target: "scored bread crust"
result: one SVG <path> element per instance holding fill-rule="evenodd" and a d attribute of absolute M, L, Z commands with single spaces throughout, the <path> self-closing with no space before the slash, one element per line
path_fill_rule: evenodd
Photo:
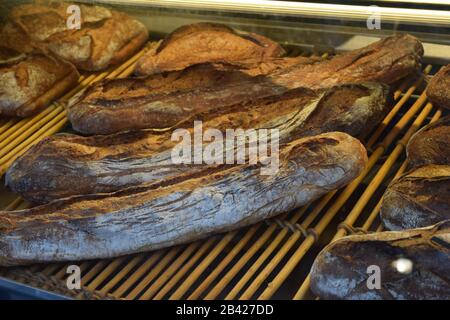
<path fill-rule="evenodd" d="M 167 247 L 196 240 L 213 234 L 243 227 L 288 211 L 305 204 L 332 190 L 342 187 L 358 176 L 367 164 L 366 150 L 358 140 L 344 133 L 334 132 L 296 140 L 280 148 L 278 170 L 270 175 L 261 175 L 261 165 L 245 164 L 240 165 L 209 167 L 203 172 L 193 174 L 187 173 L 151 184 L 143 184 L 113 193 L 64 198 L 44 205 L 20 211 L 0 212 L 0 265 L 17 265 L 37 262 L 66 261 L 115 257 L 121 255 Z"/>
<path fill-rule="evenodd" d="M 362 83 L 372 81 L 391 83 L 418 70 L 423 52 L 423 48 L 417 39 L 408 35 L 399 35 L 378 41 L 366 47 L 334 57 L 328 60 L 318 59 L 304 59 L 292 64 L 290 59 L 287 64 L 285 58 L 270 61 L 269 65 L 280 64 L 281 68 L 269 68 L 264 76 L 256 76 L 260 70 L 260 65 L 256 68 L 257 72 L 243 73 L 240 79 L 232 82 L 227 81 L 223 83 L 211 81 L 207 87 L 171 88 L 163 94 L 154 94 L 165 90 L 164 88 L 155 90 L 150 86 L 143 99 L 125 99 L 102 96 L 102 92 L 97 92 L 96 97 L 91 100 L 92 95 L 81 95 L 79 99 L 73 99 L 68 109 L 68 115 L 74 129 L 82 134 L 107 134 L 136 129 L 155 128 L 163 128 L 170 126 L 165 115 L 171 113 L 171 120 L 178 120 L 188 111 L 193 113 L 200 109 L 204 110 L 209 109 L 213 110 L 237 103 L 244 103 L 258 98 L 279 95 L 296 88 L 322 89 L 349 83 Z M 119 84 L 124 94 L 133 93 L 133 85 L 112 80 L 103 82 L 100 86 L 107 87 Z M 212 70 L 204 73 L 205 77 L 217 78 Z M 198 81 L 201 86 L 205 81 Z M 85 92 L 93 92 L 89 89 Z"/>
<path fill-rule="evenodd" d="M 72 63 L 79 69 L 91 71 L 98 71 L 123 61 L 144 45 L 148 37 L 148 31 L 143 24 L 124 13 L 96 6 L 77 5 L 81 8 L 81 28 L 72 30 L 67 28 L 66 22 L 68 17 L 67 8 L 71 3 L 53 3 L 49 5 L 26 4 L 14 7 L 8 18 L 34 40 L 42 45 L 48 50 Z"/>
<path fill-rule="evenodd" d="M 58 58 L 41 52 L 23 53 L 16 52 L 3 48 L 3 51 L 8 51 L 8 58 L 4 56 L 2 61 L 0 61 L 0 81 L 2 84 L 2 91 L 0 94 L 0 115 L 27 117 L 41 110 L 52 101 L 77 84 L 79 76 L 78 72 L 73 65 Z"/>
<path fill-rule="evenodd" d="M 155 50 L 148 50 L 138 61 L 135 68 L 136 75 L 150 75 L 170 71 L 179 71 L 196 64 L 209 63 L 231 65 L 244 69 L 252 68 L 266 61 L 283 56 L 285 53 L 284 49 L 277 43 L 261 35 L 239 33 L 224 25 L 211 23 L 198 23 L 180 27 L 167 36 L 159 45 Z"/>
<path fill-rule="evenodd" d="M 373 128 L 387 112 L 386 103 L 389 93 L 385 86 L 375 83 L 353 85 L 345 85 L 332 88 L 324 92 L 305 89 L 300 89 L 268 99 L 260 99 L 247 104 L 238 104 L 226 109 L 219 110 L 215 113 L 205 113 L 186 118 L 184 122 L 168 130 L 159 131 L 147 130 L 127 132 L 111 135 L 83 137 L 71 134 L 57 135 L 48 138 L 37 144 L 21 157 L 14 162 L 7 172 L 5 180 L 9 188 L 32 202 L 39 203 L 73 195 L 115 191 L 130 186 L 175 176 L 183 172 L 201 170 L 202 166 L 177 165 L 171 162 L 171 150 L 179 143 L 170 138 L 176 128 L 187 128 L 192 134 L 193 120 L 201 120 L 203 130 L 213 128 L 225 133 L 227 129 L 278 129 L 280 144 L 301 136 L 309 136 L 332 131 L 342 131 L 357 137 Z"/>

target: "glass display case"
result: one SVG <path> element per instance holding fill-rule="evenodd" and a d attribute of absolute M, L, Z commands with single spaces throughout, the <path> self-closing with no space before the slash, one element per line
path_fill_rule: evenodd
<path fill-rule="evenodd" d="M 281 44 L 290 56 L 317 56 L 328 57 L 360 48 L 387 36 L 399 33 L 407 33 L 416 37 L 422 42 L 425 51 L 421 74 L 404 79 L 392 87 L 394 102 L 389 112 L 377 128 L 363 140 L 369 155 L 368 168 L 360 177 L 344 188 L 327 194 L 311 204 L 251 226 L 179 246 L 109 259 L 80 262 L 82 287 L 72 291 L 66 289 L 67 267 L 70 263 L 49 263 L 17 268 L 0 267 L 0 290 L 21 291 L 19 283 L 27 285 L 23 289 L 27 296 L 34 293 L 29 287 L 40 288 L 74 298 L 151 299 L 315 299 L 310 290 L 309 272 L 315 257 L 329 242 L 349 234 L 364 234 L 383 230 L 378 216 L 383 192 L 391 181 L 405 170 L 405 145 L 414 132 L 431 121 L 435 121 L 447 113 L 427 101 L 425 94 L 426 82 L 444 65 L 450 63 L 450 3 L 446 1 L 404 1 L 400 0 L 358 1 L 332 1 L 204 0 L 99 0 L 77 2 L 102 6 L 125 12 L 142 22 L 149 30 L 150 41 L 158 41 L 180 26 L 198 22 L 211 22 L 225 24 L 235 29 L 264 35 Z M 30 118 L 21 119 L 0 117 L 0 174 L 4 174 L 14 160 L 37 142 L 60 131 L 73 132 L 58 100 L 46 112 Z M 116 67 L 99 72 L 81 72 L 80 89 L 104 78 L 110 79 L 130 76 L 129 68 L 137 61 L 138 54 Z M 0 187 L 0 207 L 7 211 L 31 206 L 6 188 Z M 2 20 L 14 6 L 30 1 L 9 1 L 0 5 Z M 36 298 L 52 298 L 51 294 L 37 291 Z M 18 281 L 2 285 L 2 278 Z"/>

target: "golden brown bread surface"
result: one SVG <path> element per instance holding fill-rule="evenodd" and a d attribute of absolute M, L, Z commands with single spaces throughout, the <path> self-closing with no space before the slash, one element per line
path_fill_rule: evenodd
<path fill-rule="evenodd" d="M 48 138 L 37 144 L 21 157 L 14 162 L 7 172 L 5 180 L 8 187 L 32 202 L 39 203 L 73 195 L 115 191 L 126 187 L 176 176 L 184 172 L 200 170 L 202 166 L 194 165 L 177 165 L 171 162 L 171 150 L 179 143 L 170 139 L 175 128 L 187 128 L 192 132 L 193 121 L 202 120 L 203 130 L 214 129 L 224 132 L 228 129 L 278 129 L 281 143 L 300 137 L 313 135 L 337 130 L 357 136 L 370 131 L 383 117 L 388 109 L 385 104 L 389 99 L 389 92 L 386 87 L 376 83 L 368 83 L 357 85 L 345 85 L 331 88 L 325 92 L 301 88 L 273 98 L 255 100 L 252 104 L 238 104 L 226 110 L 220 110 L 214 113 L 200 114 L 193 118 L 188 118 L 178 126 L 165 131 L 140 131 L 128 132 L 111 135 L 83 137 L 71 134 L 59 134 Z"/>
<path fill-rule="evenodd" d="M 148 75 L 171 71 L 179 71 L 196 64 L 209 63 L 227 65 L 232 65 L 244 69 L 253 68 L 261 63 L 283 56 L 285 53 L 284 49 L 277 43 L 263 36 L 254 34 L 246 34 L 238 33 L 232 29 L 222 24 L 204 23 L 197 23 L 180 27 L 171 33 L 158 47 L 153 50 L 148 50 L 138 61 L 134 72 L 139 75 Z"/>
<path fill-rule="evenodd" d="M 117 85 L 123 94 L 124 99 L 103 95 L 102 88 L 108 86 L 106 81 L 99 86 L 95 96 L 86 95 L 72 101 L 68 110 L 68 115 L 74 129 L 85 134 L 107 134 L 129 130 L 147 128 L 164 128 L 183 118 L 208 110 L 224 109 L 237 103 L 250 103 L 258 98 L 276 96 L 297 88 L 322 89 L 342 84 L 375 81 L 389 84 L 418 70 L 423 52 L 422 44 L 414 37 L 407 35 L 398 35 L 378 41 L 366 47 L 334 57 L 330 60 L 306 59 L 292 65 L 280 68 L 264 76 L 249 77 L 245 74 L 239 79 L 222 83 L 213 81 L 206 87 L 193 87 L 189 90 L 183 88 L 177 91 L 169 90 L 168 94 L 155 95 L 151 88 L 139 91 L 139 98 L 135 96 L 131 99 L 125 99 L 127 94 L 135 95 L 134 85 L 141 80 L 128 82 L 111 81 L 112 86 Z"/>
<path fill-rule="evenodd" d="M 77 84 L 79 76 L 77 71 L 73 65 L 49 54 L 46 54 L 38 49 L 34 48 L 30 43 L 26 43 L 22 37 L 17 38 L 14 46 L 10 36 L 5 36 L 3 28 L 0 39 L 9 39 L 0 44 L 0 81 L 1 85 L 0 96 L 0 115 L 27 117 L 39 111 L 53 100 Z"/>
<path fill-rule="evenodd" d="M 81 11 L 81 29 L 68 29 L 67 24 L 68 15 L 67 8 L 72 4 L 63 2 L 55 2 L 48 5 L 30 4 L 20 5 L 13 8 L 9 15 L 9 19 L 32 39 L 60 57 L 74 64 L 77 68 L 90 71 L 101 70 L 118 63 L 129 57 L 143 45 L 148 37 L 148 32 L 144 25 L 123 13 L 97 6 L 78 5 Z"/>
<path fill-rule="evenodd" d="M 206 166 L 206 172 L 187 173 L 152 184 L 144 184 L 113 193 L 61 199 L 48 204 L 21 211 L 0 212 L 0 265 L 15 265 L 42 262 L 76 260 L 114 257 L 135 252 L 147 251 L 193 241 L 213 234 L 246 226 L 290 210 L 309 202 L 330 191 L 342 187 L 358 176 L 367 163 L 366 151 L 359 141 L 344 133 L 335 132 L 299 139 L 280 147 L 278 171 L 268 175 L 261 175 L 261 165 L 242 164 L 238 165 L 219 165 L 213 168 Z"/>
<path fill-rule="evenodd" d="M 251 92 L 247 90 L 252 83 L 257 91 L 259 84 L 268 90 L 256 96 L 252 95 L 248 102 L 279 93 L 280 89 L 264 82 L 264 78 L 252 79 L 297 63 L 309 63 L 316 60 L 297 56 L 296 58 L 275 59 L 268 63 L 261 64 L 254 68 L 243 71 L 230 69 L 217 68 L 209 64 L 196 65 L 180 71 L 151 75 L 143 78 L 109 79 L 97 83 L 89 87 L 71 100 L 68 105 L 68 116 L 73 128 L 77 131 L 86 134 L 107 134 L 130 130 L 152 128 L 167 128 L 172 126 L 186 118 L 208 109 L 221 109 L 246 99 Z"/>

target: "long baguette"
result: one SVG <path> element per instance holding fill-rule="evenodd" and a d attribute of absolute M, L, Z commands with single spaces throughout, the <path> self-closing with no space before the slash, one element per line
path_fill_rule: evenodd
<path fill-rule="evenodd" d="M 300 88 L 321 89 L 348 83 L 357 83 L 375 81 L 390 84 L 414 72 L 419 70 L 423 51 L 420 41 L 410 35 L 400 35 L 383 39 L 363 48 L 349 52 L 325 61 L 304 61 L 289 67 L 283 68 L 266 76 L 244 77 L 242 81 L 238 81 L 206 87 L 201 87 L 186 91 L 173 92 L 163 95 L 153 95 L 151 88 L 130 99 L 125 98 L 119 99 L 115 96 L 101 93 L 92 99 L 88 96 L 73 100 L 68 109 L 68 116 L 74 129 L 84 134 L 106 134 L 135 129 L 165 127 L 173 125 L 182 119 L 207 111 L 221 110 L 226 109 L 238 103 L 251 103 L 259 98 L 281 95 L 290 90 Z M 124 95 L 136 92 L 131 85 L 122 90 Z"/>
<path fill-rule="evenodd" d="M 274 216 L 310 202 L 329 191 L 342 187 L 360 174 L 367 162 L 366 151 L 359 141 L 344 133 L 335 132 L 296 140 L 280 148 L 279 169 L 274 175 L 260 175 L 261 165 L 251 165 L 219 166 L 194 175 L 185 174 L 153 184 L 146 184 L 110 194 L 102 194 L 62 199 L 34 208 L 11 212 L 0 212 L 0 265 L 8 266 L 41 262 L 105 258 L 166 247 L 195 240 L 216 233 L 243 227 Z"/>
<path fill-rule="evenodd" d="M 51 136 L 35 146 L 13 163 L 6 175 L 6 184 L 13 190 L 32 202 L 41 203 L 68 196 L 114 191 L 142 183 L 173 177 L 183 172 L 200 170 L 200 166 L 178 165 L 171 162 L 171 150 L 179 142 L 171 140 L 172 130 L 165 132 L 155 132 L 147 131 L 123 133 L 110 136 L 83 137 L 66 134 Z M 182 127 L 191 128 L 194 120 L 203 120 L 203 130 L 213 128 L 224 132 L 228 129 L 279 129 L 281 143 L 291 139 L 333 131 L 341 131 L 357 136 L 364 132 L 369 132 L 386 112 L 386 102 L 389 98 L 388 89 L 378 84 L 345 85 L 333 88 L 323 93 L 305 89 L 296 90 L 279 97 L 276 101 L 261 99 L 256 105 L 237 105 L 230 112 L 211 115 L 207 113 L 198 118 L 190 119 Z"/>

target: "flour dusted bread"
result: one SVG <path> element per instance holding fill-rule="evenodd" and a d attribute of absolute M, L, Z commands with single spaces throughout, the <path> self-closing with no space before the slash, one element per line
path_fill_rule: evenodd
<path fill-rule="evenodd" d="M 50 137 L 37 144 L 13 163 L 6 174 L 6 183 L 11 189 L 30 201 L 40 203 L 55 199 L 73 195 L 115 191 L 126 187 L 175 177 L 181 173 L 202 170 L 202 165 L 177 165 L 171 162 L 171 150 L 178 142 L 171 139 L 174 127 L 160 131 L 137 131 L 108 135 L 85 137 L 75 135 L 61 134 Z M 389 99 L 389 92 L 386 87 L 376 83 L 355 85 L 344 85 L 331 88 L 324 92 L 301 88 L 282 95 L 269 98 L 257 99 L 251 103 L 233 105 L 225 110 L 223 108 L 214 113 L 208 112 L 198 114 L 194 117 L 187 117 L 178 127 L 192 130 L 193 120 L 202 120 L 203 130 L 213 128 L 224 132 L 228 129 L 278 129 L 281 143 L 300 137 L 316 135 L 321 133 L 339 130 L 357 136 L 368 131 L 375 126 L 387 112 L 386 103 Z M 166 113 L 167 121 L 171 120 L 171 114 Z M 127 96 L 124 91 L 120 96 Z"/>
<path fill-rule="evenodd" d="M 75 130 L 84 134 L 107 134 L 130 130 L 159 127 L 164 128 L 172 125 L 187 115 L 209 110 L 213 112 L 237 103 L 246 104 L 260 98 L 279 95 L 300 88 L 307 88 L 315 90 L 322 90 L 343 84 L 372 82 L 392 83 L 418 70 L 423 52 L 421 44 L 416 38 L 407 35 L 389 37 L 363 48 L 334 57 L 330 60 L 310 59 L 302 59 L 291 65 L 280 57 L 276 62 L 270 60 L 271 67 L 268 73 L 259 70 L 260 66 L 255 67 L 257 77 L 253 73 L 241 72 L 242 76 L 213 76 L 214 72 L 223 74 L 223 70 L 204 73 L 206 79 L 225 79 L 222 84 L 218 81 L 203 81 L 201 76 L 190 86 L 177 90 L 171 87 L 165 90 L 164 80 L 159 88 L 138 91 L 140 96 L 126 99 L 126 95 L 135 93 L 134 86 L 137 82 L 139 87 L 148 80 L 122 81 L 107 81 L 91 89 L 70 104 L 68 111 L 68 116 Z M 119 98 L 112 97 L 102 89 L 117 86 L 125 95 Z M 274 64 L 282 66 L 274 68 Z M 193 86 L 196 82 L 200 86 Z M 180 54 L 178 59 L 183 60 Z M 234 78 L 232 81 L 225 80 Z"/>
<path fill-rule="evenodd" d="M 124 189 L 115 193 L 91 195 L 61 199 L 48 204 L 20 211 L 0 212 L 0 266 L 16 265 L 43 262 L 105 258 L 166 247 L 188 242 L 214 234 L 246 226 L 301 206 L 332 190 L 342 187 L 358 176 L 365 167 L 367 160 L 366 151 L 359 141 L 344 133 L 335 132 L 295 140 L 280 148 L 278 170 L 269 175 L 261 175 L 261 165 L 246 164 L 227 166 L 206 167 L 204 172 L 178 174 L 176 178 Z"/>
<path fill-rule="evenodd" d="M 32 40 L 37 42 L 58 56 L 72 63 L 79 69 L 92 71 L 101 70 L 118 63 L 129 57 L 143 45 L 148 37 L 148 32 L 143 24 L 123 13 L 97 6 L 78 5 L 81 11 L 81 29 L 68 29 L 67 24 L 68 15 L 67 8 L 72 4 L 64 2 L 53 2 L 48 5 L 30 4 L 20 5 L 13 8 L 9 15 L 9 19 L 29 36 Z"/>
<path fill-rule="evenodd" d="M 409 168 L 416 168 L 420 166 L 429 164 L 446 165 L 450 165 L 450 116 L 444 116 L 444 117 L 435 122 L 428 125 L 419 130 L 416 134 L 413 135 L 408 143 L 406 151 L 407 151 L 408 165 Z"/>

